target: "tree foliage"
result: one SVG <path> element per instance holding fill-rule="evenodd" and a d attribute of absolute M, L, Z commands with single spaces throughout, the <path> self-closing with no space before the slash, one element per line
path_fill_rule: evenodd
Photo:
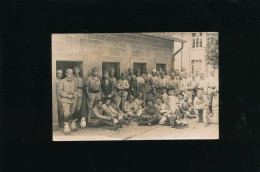
<path fill-rule="evenodd" d="M 219 65 L 219 42 L 218 33 L 209 33 L 207 34 L 207 38 L 206 55 L 206 60 L 207 64 L 211 65 L 214 69 L 218 69 Z"/>

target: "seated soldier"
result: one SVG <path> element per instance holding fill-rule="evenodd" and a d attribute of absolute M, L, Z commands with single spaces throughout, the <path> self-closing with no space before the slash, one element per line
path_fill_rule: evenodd
<path fill-rule="evenodd" d="M 89 126 L 94 127 L 98 127 L 106 125 L 112 126 L 114 130 L 115 129 L 118 129 L 118 127 L 119 126 L 115 125 L 117 120 L 115 119 L 111 116 L 105 113 L 104 112 L 103 107 L 102 109 L 103 101 L 101 99 L 97 101 L 97 105 L 93 108 L 92 119 L 90 123 L 89 122 Z"/>
<path fill-rule="evenodd" d="M 108 97 L 105 101 L 105 105 L 104 103 L 102 107 L 105 113 L 105 114 L 109 115 L 114 118 L 114 123 L 120 126 L 125 123 L 124 116 L 122 113 L 118 112 L 110 105 L 111 103 L 110 99 Z"/>
<path fill-rule="evenodd" d="M 196 116 L 192 103 L 188 101 L 189 99 L 188 95 L 186 93 L 184 96 L 184 100 L 181 101 L 180 110 L 179 108 L 180 112 L 184 115 L 184 118 L 196 118 Z"/>
<path fill-rule="evenodd" d="M 138 125 L 148 125 L 150 126 L 156 124 L 161 120 L 162 116 L 161 116 L 159 111 L 153 103 L 153 100 L 149 100 L 148 98 L 147 102 L 147 106 L 144 109 L 140 119 L 139 118 Z"/>
<path fill-rule="evenodd" d="M 209 123 L 208 115 L 209 113 L 209 102 L 207 97 L 205 96 L 203 96 L 203 92 L 202 90 L 198 90 L 197 95 L 197 97 L 195 97 L 194 102 L 194 108 L 198 118 L 197 122 L 202 122 L 203 119 L 204 125 L 206 127 L 207 127 Z"/>
<path fill-rule="evenodd" d="M 170 95 L 168 96 L 169 100 L 168 106 L 169 104 L 170 112 L 168 113 L 168 117 L 170 124 L 170 126 L 173 127 L 176 125 L 180 124 L 182 125 L 186 125 L 187 123 L 187 122 L 184 118 L 184 117 L 180 112 L 180 102 L 178 98 L 176 96 L 178 95 L 174 94 L 176 95 Z"/>
<path fill-rule="evenodd" d="M 137 97 L 134 101 L 136 104 L 142 108 L 144 103 L 143 104 L 142 96 L 143 98 L 143 94 L 140 92 L 138 92 L 137 95 Z"/>
<path fill-rule="evenodd" d="M 121 115 L 118 116 L 122 116 L 124 118 L 124 122 L 126 122 L 123 124 L 129 125 L 131 121 L 130 120 L 129 118 L 128 120 L 128 114 L 122 112 L 119 106 L 118 100 L 119 102 L 119 96 L 117 94 L 113 94 L 112 97 L 111 105 L 110 106 Z"/>
<path fill-rule="evenodd" d="M 127 102 L 125 102 L 124 109 L 124 111 L 130 116 L 128 117 L 138 118 L 140 117 L 142 113 L 142 109 L 139 105 L 134 102 L 134 97 L 131 95 L 130 95 Z"/>

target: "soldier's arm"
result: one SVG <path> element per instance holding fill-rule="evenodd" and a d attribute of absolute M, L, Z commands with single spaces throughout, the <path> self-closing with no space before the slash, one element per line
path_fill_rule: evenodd
<path fill-rule="evenodd" d="M 64 88 L 64 84 L 63 80 L 59 82 L 58 87 L 58 93 L 61 97 L 65 97 L 66 98 L 70 95 L 64 91 L 63 92 Z"/>
<path fill-rule="evenodd" d="M 98 118 L 107 120 L 109 118 L 99 113 L 96 107 L 94 107 L 93 111 L 94 115 Z"/>
<path fill-rule="evenodd" d="M 86 90 L 86 94 L 88 97 L 89 93 L 89 87 L 90 83 L 89 85 L 90 82 L 88 77 L 86 80 L 85 86 Z"/>

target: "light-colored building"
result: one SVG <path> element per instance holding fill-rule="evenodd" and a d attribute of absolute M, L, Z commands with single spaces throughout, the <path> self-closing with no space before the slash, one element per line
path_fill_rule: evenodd
<path fill-rule="evenodd" d="M 174 56 L 174 69 L 180 69 L 185 68 L 187 72 L 189 72 L 193 73 L 197 71 L 204 74 L 204 76 L 207 76 L 208 74 L 209 69 L 212 68 L 211 66 L 206 63 L 206 53 L 207 39 L 209 32 L 166 32 L 162 33 L 151 33 L 151 35 L 161 37 L 171 37 L 178 38 L 187 42 L 184 43 L 180 42 L 176 42 L 174 45 L 174 52 L 178 51 L 180 48 L 181 50 L 179 53 Z M 218 70 L 216 70 L 216 74 L 218 74 Z"/>

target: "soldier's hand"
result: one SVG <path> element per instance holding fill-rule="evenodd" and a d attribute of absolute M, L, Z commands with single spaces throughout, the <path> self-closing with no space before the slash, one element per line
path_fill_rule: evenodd
<path fill-rule="evenodd" d="M 73 95 L 68 95 L 68 98 L 73 98 Z"/>

